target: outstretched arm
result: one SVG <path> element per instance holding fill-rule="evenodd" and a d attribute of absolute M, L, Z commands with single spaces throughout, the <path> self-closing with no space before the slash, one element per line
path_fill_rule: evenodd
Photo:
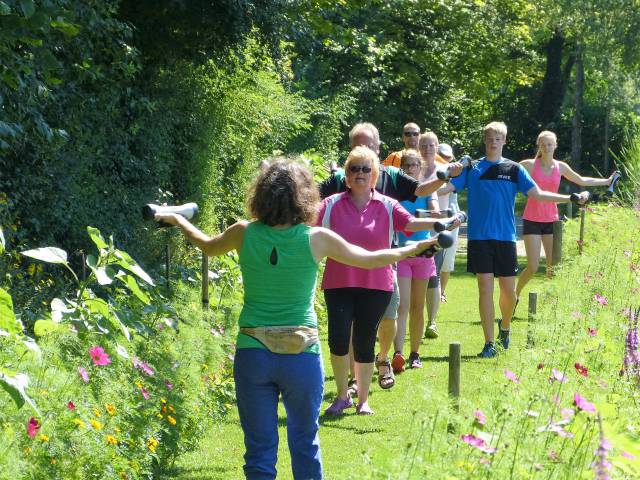
<path fill-rule="evenodd" d="M 311 234 L 311 247 L 315 259 L 319 261 L 326 257 L 331 258 L 341 263 L 356 267 L 368 269 L 380 268 L 392 264 L 409 256 L 418 254 L 430 246 L 437 243 L 437 237 L 399 248 L 370 251 L 350 243 L 333 231 L 320 227 L 313 227 Z"/>
<path fill-rule="evenodd" d="M 571 196 L 540 190 L 538 186 L 533 187 L 527 191 L 527 196 L 535 199 L 539 201 L 555 203 L 567 203 L 571 201 Z M 584 191 L 579 194 L 580 198 L 578 203 L 583 204 L 587 202 L 589 197 L 588 192 Z"/>
<path fill-rule="evenodd" d="M 178 226 L 187 239 L 195 246 L 203 251 L 207 256 L 214 256 L 223 254 L 235 249 L 239 251 L 241 247 L 248 221 L 240 221 L 231 226 L 221 233 L 212 237 L 204 233 L 192 224 L 183 216 L 175 214 L 156 214 L 155 219 L 169 224 Z"/>
<path fill-rule="evenodd" d="M 564 162 L 559 162 L 561 175 L 571 182 L 581 186 L 609 186 L 613 178 L 614 173 L 608 178 L 602 178 L 584 177 L 572 170 L 570 166 Z"/>

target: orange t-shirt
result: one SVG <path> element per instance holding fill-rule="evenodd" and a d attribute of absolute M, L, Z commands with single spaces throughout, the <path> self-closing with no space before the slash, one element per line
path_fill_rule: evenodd
<path fill-rule="evenodd" d="M 391 166 L 395 167 L 400 168 L 401 164 L 401 159 L 402 155 L 405 150 L 393 152 L 382 162 L 382 165 L 387 166 Z M 439 155 L 436 153 L 435 160 L 436 162 L 445 165 L 449 163 Z"/>

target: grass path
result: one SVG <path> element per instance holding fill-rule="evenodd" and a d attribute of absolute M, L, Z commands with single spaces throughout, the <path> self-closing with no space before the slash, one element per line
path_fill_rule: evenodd
<path fill-rule="evenodd" d="M 496 372 L 500 372 L 521 354 L 526 338 L 527 299 L 523 299 L 516 314 L 510 350 L 493 360 L 480 360 L 475 357 L 482 347 L 483 341 L 477 307 L 477 290 L 475 277 L 465 273 L 462 258 L 449 284 L 448 303 L 441 305 L 438 324 L 441 335 L 437 340 L 423 340 L 421 354 L 424 368 L 405 372 L 398 376 L 396 386 L 390 390 L 382 391 L 374 380 L 369 403 L 376 412 L 372 417 L 357 417 L 353 408 L 340 418 L 321 418 L 320 435 L 326 479 L 371 478 L 376 472 L 382 474 L 400 469 L 404 457 L 416 445 L 423 420 L 434 416 L 441 407 L 447 391 L 448 359 L 448 344 L 455 341 L 461 342 L 463 361 L 461 379 L 463 402 L 473 403 L 474 399 L 491 396 L 493 389 L 501 387 L 495 380 Z M 197 450 L 181 456 L 175 468 L 167 477 L 185 480 L 241 479 L 244 449 L 242 433 L 235 408 L 225 421 L 216 425 L 201 441 Z M 280 404 L 280 443 L 278 459 L 278 478 L 291 479 L 289 454 L 287 448 L 284 410 Z M 322 336 L 323 355 L 325 366 L 325 398 L 322 411 L 331 403 L 336 391 L 329 360 L 325 330 Z M 540 274 L 530 285 L 528 291 L 534 291 L 543 280 Z M 411 462 L 406 459 L 407 469 Z"/>

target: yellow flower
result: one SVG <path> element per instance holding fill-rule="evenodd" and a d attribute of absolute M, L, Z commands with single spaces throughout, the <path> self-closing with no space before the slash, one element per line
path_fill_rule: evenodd
<path fill-rule="evenodd" d="M 163 406 L 161 410 L 162 413 L 166 414 L 167 412 L 167 407 L 165 406 Z"/>
<path fill-rule="evenodd" d="M 112 435 L 107 435 L 106 438 L 107 443 L 111 445 L 117 445 L 118 442 L 116 438 Z"/>
<path fill-rule="evenodd" d="M 114 415 L 116 412 L 116 407 L 112 404 L 106 404 L 105 409 L 106 407 L 106 411 L 111 415 Z"/>
<path fill-rule="evenodd" d="M 121 433 L 121 432 L 120 428 L 116 427 L 114 427 L 114 431 L 117 433 Z"/>
<path fill-rule="evenodd" d="M 136 381 L 135 384 L 138 388 L 142 388 L 142 385 L 140 381 Z"/>
<path fill-rule="evenodd" d="M 99 417 L 101 416 L 101 412 L 96 408 L 94 407 L 92 411 L 93 411 L 94 416 Z"/>
<path fill-rule="evenodd" d="M 128 480 L 129 478 L 127 473 L 123 471 L 119 472 L 119 474 L 120 480 Z"/>
<path fill-rule="evenodd" d="M 155 450 L 159 443 L 155 438 L 151 437 L 147 442 L 147 446 L 152 453 L 155 453 Z"/>
<path fill-rule="evenodd" d="M 26 447 L 23 449 L 23 453 L 26 455 L 29 455 L 31 453 L 31 449 L 30 447 Z"/>
<path fill-rule="evenodd" d="M 79 428 L 83 428 L 85 427 L 85 423 L 81 420 L 77 418 L 75 419 L 73 419 L 73 423 Z"/>
<path fill-rule="evenodd" d="M 175 414 L 176 412 L 176 411 L 173 406 L 170 405 L 169 408 L 170 411 Z"/>
<path fill-rule="evenodd" d="M 57 459 L 53 458 L 51 458 L 50 461 L 51 465 L 56 465 L 57 463 Z"/>
<path fill-rule="evenodd" d="M 164 398 L 159 399 L 162 401 L 160 402 L 164 404 L 168 401 Z"/>
<path fill-rule="evenodd" d="M 172 425 L 176 425 L 177 422 L 176 422 L 175 418 L 170 415 L 167 415 L 167 421 Z"/>
<path fill-rule="evenodd" d="M 49 440 L 49 436 L 45 434 L 40 434 L 40 436 L 39 437 L 42 442 L 48 442 Z"/>
<path fill-rule="evenodd" d="M 208 365 L 206 364 L 202 364 L 202 369 L 204 370 L 208 369 Z"/>
<path fill-rule="evenodd" d="M 94 429 L 99 430 L 100 430 L 103 428 L 103 424 L 98 421 L 94 419 L 90 420 L 90 423 Z"/>
<path fill-rule="evenodd" d="M 162 419 L 163 417 L 164 416 L 160 413 L 156 413 L 157 418 L 158 418 Z"/>

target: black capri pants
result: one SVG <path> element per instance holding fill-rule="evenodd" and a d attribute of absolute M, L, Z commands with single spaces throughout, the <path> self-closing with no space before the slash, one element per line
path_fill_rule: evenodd
<path fill-rule="evenodd" d="M 349 287 L 348 288 L 326 289 L 324 294 L 328 317 L 328 336 L 330 352 L 337 356 L 343 356 L 348 354 L 351 335 L 351 327 L 353 323 L 353 336 L 352 341 L 355 361 L 361 363 L 373 363 L 375 358 L 375 345 L 377 329 L 380 321 L 392 296 L 392 292 L 365 288 Z"/>

